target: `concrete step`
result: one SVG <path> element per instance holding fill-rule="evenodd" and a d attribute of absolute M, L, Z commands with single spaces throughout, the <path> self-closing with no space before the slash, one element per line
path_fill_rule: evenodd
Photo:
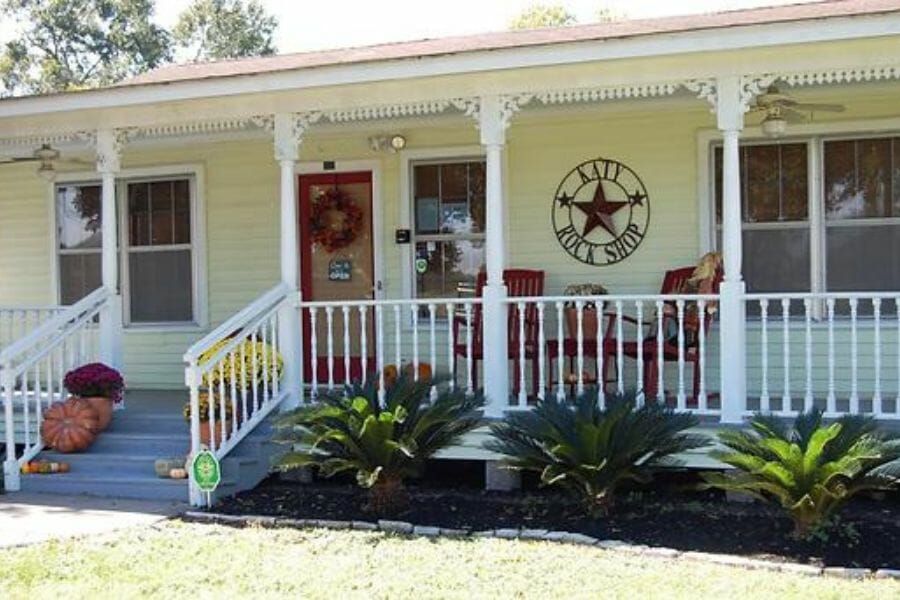
<path fill-rule="evenodd" d="M 188 453 L 190 448 L 190 438 L 188 434 L 171 433 L 119 432 L 105 431 L 99 435 L 93 445 L 89 448 L 88 452 L 94 454 L 110 454 L 133 455 L 139 449 L 140 454 L 161 457 L 184 455 Z"/>
<path fill-rule="evenodd" d="M 171 458 L 145 454 L 139 454 L 133 455 L 89 452 L 78 454 L 64 454 L 50 451 L 43 452 L 38 456 L 38 460 L 44 460 L 69 463 L 72 473 L 88 473 L 102 475 L 143 476 L 150 476 L 155 475 L 154 465 L 156 458 Z M 184 454 L 171 456 L 184 456 Z"/>
<path fill-rule="evenodd" d="M 140 414 L 129 414 L 124 413 L 115 415 L 109 427 L 106 431 L 116 433 L 136 432 L 155 433 L 164 433 L 189 435 L 189 425 L 181 415 L 156 415 L 144 413 Z"/>
<path fill-rule="evenodd" d="M 66 494 L 143 499 L 183 500 L 188 497 L 188 487 L 187 480 L 160 479 L 154 476 L 96 475 L 72 472 L 63 474 L 29 475 L 22 477 L 22 492 Z"/>

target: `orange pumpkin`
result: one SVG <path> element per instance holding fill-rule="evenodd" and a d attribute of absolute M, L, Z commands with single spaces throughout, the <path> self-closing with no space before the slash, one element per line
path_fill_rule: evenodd
<path fill-rule="evenodd" d="M 41 436 L 45 445 L 64 453 L 80 452 L 89 447 L 93 442 L 99 429 L 99 416 L 96 410 L 86 401 L 79 398 L 71 397 L 64 402 L 55 402 L 45 411 L 41 428 Z"/>

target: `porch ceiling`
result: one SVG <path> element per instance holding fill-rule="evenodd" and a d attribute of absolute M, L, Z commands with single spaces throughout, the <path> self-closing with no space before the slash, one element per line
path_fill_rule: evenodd
<path fill-rule="evenodd" d="M 775 80 L 805 96 L 805 88 L 815 88 L 810 97 L 829 94 L 837 86 L 900 79 L 900 65 L 893 57 L 900 55 L 900 35 L 886 37 L 822 44 L 797 44 L 785 47 L 624 60 L 482 73 L 420 79 L 420 85 L 410 86 L 409 81 L 391 81 L 322 88 L 298 88 L 288 91 L 205 98 L 140 106 L 118 105 L 112 100 L 107 107 L 65 112 L 36 110 L 33 116 L 15 116 L 17 101 L 0 102 L 0 156 L 18 154 L 44 143 L 71 148 L 85 147 L 80 131 L 112 127 L 120 130 L 129 143 L 135 142 L 234 135 L 267 135 L 271 124 L 269 115 L 280 112 L 306 114 L 317 132 L 332 133 L 355 127 L 357 131 L 376 130 L 388 127 L 436 125 L 477 113 L 477 98 L 484 94 L 501 96 L 509 116 L 520 111 L 536 117 L 600 104 L 612 110 L 639 110 L 639 103 L 654 102 L 676 110 L 698 105 L 697 96 L 714 102 L 715 77 L 743 70 L 742 82 L 748 99 Z M 70 95 L 49 98 L 64 99 Z"/>

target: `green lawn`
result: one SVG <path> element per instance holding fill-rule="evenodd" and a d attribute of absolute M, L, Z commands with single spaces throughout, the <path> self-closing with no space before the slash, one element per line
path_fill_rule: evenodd
<path fill-rule="evenodd" d="M 134 529 L 103 537 L 57 542 L 0 551 L 0 599 L 160 597 L 223 598 L 252 594 L 260 597 L 345 598 L 647 598 L 887 598 L 900 596 L 900 584 L 882 580 L 848 581 L 751 571 L 692 562 L 620 555 L 599 549 L 542 542 L 484 540 L 410 539 L 362 532 L 271 530 L 258 528 L 238 529 L 219 526 L 171 522 L 152 528 Z"/>

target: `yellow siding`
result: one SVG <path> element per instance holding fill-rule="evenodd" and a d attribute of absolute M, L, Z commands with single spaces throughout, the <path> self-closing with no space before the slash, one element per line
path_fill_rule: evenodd
<path fill-rule="evenodd" d="M 715 125 L 704 104 L 652 101 L 650 105 L 612 103 L 613 110 L 562 110 L 517 115 L 509 132 L 507 163 L 509 266 L 544 269 L 547 273 L 547 294 L 560 293 L 567 283 L 599 281 L 617 293 L 657 292 L 664 269 L 694 263 L 699 251 L 697 162 L 697 133 Z M 209 143 L 180 143 L 151 149 L 127 148 L 124 167 L 203 164 L 205 179 L 207 277 L 210 325 L 218 324 L 274 284 L 278 277 L 278 171 L 269 141 L 260 139 Z M 646 240 L 628 260 L 602 270 L 575 262 L 559 246 L 550 227 L 550 206 L 557 184 L 575 164 L 600 156 L 621 160 L 642 178 L 650 194 L 651 219 Z M 0 304 L 52 302 L 50 220 L 46 185 L 33 175 L 33 166 L 0 166 Z M 401 205 L 399 155 L 371 153 L 365 140 L 369 132 L 350 129 L 340 135 L 311 132 L 301 149 L 301 161 L 381 160 L 383 226 L 381 232 L 386 297 L 401 297 L 403 272 L 410 267 L 401 261 L 401 248 L 393 242 L 393 231 L 400 226 Z M 203 331 L 131 331 L 126 332 L 126 375 L 131 387 L 183 387 L 182 353 Z M 847 103 L 849 111 L 841 119 L 896 116 L 900 85 L 867 85 L 840 89 L 804 96 Z M 478 143 L 478 133 L 469 121 L 451 125 L 419 127 L 403 131 L 413 149 L 471 146 Z M 749 364 L 757 365 L 758 341 L 751 334 Z M 436 340 L 440 364 L 446 364 L 446 339 Z M 871 351 L 860 351 L 860 363 L 871 361 Z M 886 367 L 896 362 L 896 354 L 884 357 Z M 422 357 L 427 355 L 428 339 L 421 339 Z M 772 368 L 773 393 L 779 370 Z M 710 356 L 715 357 L 716 347 L 711 343 Z M 803 341 L 798 330 L 794 341 Z"/>

